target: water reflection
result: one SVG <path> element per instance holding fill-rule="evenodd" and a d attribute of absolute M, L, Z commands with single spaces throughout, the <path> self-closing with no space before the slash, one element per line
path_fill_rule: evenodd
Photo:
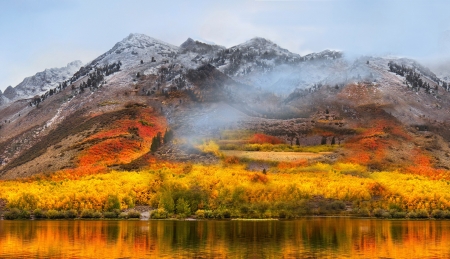
<path fill-rule="evenodd" d="M 81 220 L 69 221 L 0 221 L 0 258 L 212 258 L 424 258 L 450 258 L 450 221 L 390 221 L 363 219 L 337 218 L 308 218 L 292 221 L 85 221 Z"/>

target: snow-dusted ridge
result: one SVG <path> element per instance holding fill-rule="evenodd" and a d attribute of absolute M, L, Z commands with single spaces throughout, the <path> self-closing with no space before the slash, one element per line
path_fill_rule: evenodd
<path fill-rule="evenodd" d="M 174 57 L 177 54 L 179 47 L 173 45 L 157 39 L 148 36 L 143 34 L 132 33 L 121 41 L 112 46 L 114 47 L 88 64 L 94 66 L 110 64 L 120 61 L 123 65 L 123 69 L 126 69 L 134 65 L 136 61 L 142 60 L 145 62 L 151 62 L 152 59 L 161 61 L 161 59 Z"/>
<path fill-rule="evenodd" d="M 316 53 L 311 53 L 304 56 L 305 61 L 306 60 L 325 59 L 334 59 L 342 57 L 342 55 L 343 55 L 341 51 L 332 50 L 328 50 L 329 49 Z"/>
<path fill-rule="evenodd" d="M 255 37 L 241 44 L 229 48 L 189 38 L 179 47 L 143 34 L 132 33 L 114 45 L 111 49 L 85 65 L 88 72 L 97 67 L 101 67 L 121 61 L 121 74 L 105 79 L 112 83 L 126 84 L 133 80 L 127 74 L 135 75 L 139 72 L 143 74 L 154 74 L 158 69 L 167 64 L 177 64 L 182 67 L 180 73 L 189 69 L 194 69 L 204 64 L 211 64 L 224 73 L 236 80 L 262 87 L 270 87 L 281 78 L 277 73 L 277 67 L 284 66 L 290 66 L 289 71 L 296 72 L 299 62 L 304 61 L 325 59 L 330 60 L 337 59 L 342 56 L 341 52 L 328 50 L 318 53 L 309 54 L 303 57 L 279 46 L 270 40 L 260 37 Z M 63 81 L 70 79 L 80 68 L 83 64 L 79 61 L 75 61 L 62 68 L 47 69 L 23 80 L 17 87 L 8 87 L 0 97 L 0 106 L 16 100 L 29 98 L 43 94 Z M 302 80 L 296 79 L 299 83 L 291 87 L 298 87 Z"/>
<path fill-rule="evenodd" d="M 229 49 L 238 49 L 247 48 L 262 51 L 274 51 L 278 54 L 282 54 L 291 56 L 300 57 L 300 55 L 291 52 L 286 49 L 282 48 L 276 44 L 269 40 L 261 37 L 255 37 L 245 42 L 232 47 Z"/>
<path fill-rule="evenodd" d="M 34 96 L 43 94 L 49 90 L 49 89 L 54 88 L 60 83 L 68 79 L 82 66 L 82 62 L 78 60 L 66 64 L 67 66 L 59 68 L 55 68 L 45 69 L 44 71 L 36 73 L 34 76 L 27 77 L 20 83 L 15 87 L 10 86 L 5 90 L 3 94 L 0 94 L 1 99 L 0 101 L 0 105 L 16 100 L 30 98 Z"/>

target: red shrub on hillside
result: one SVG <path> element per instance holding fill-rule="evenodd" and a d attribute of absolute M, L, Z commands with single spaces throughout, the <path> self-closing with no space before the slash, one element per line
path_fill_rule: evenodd
<path fill-rule="evenodd" d="M 152 138 L 159 132 L 164 132 L 167 127 L 167 123 L 164 117 L 159 116 L 152 112 L 151 108 L 144 108 L 137 111 L 133 116 L 127 115 L 114 121 L 106 128 L 92 135 L 84 141 L 95 143 L 81 152 L 78 157 L 78 167 L 101 166 L 107 167 L 112 165 L 127 164 L 143 155 L 149 151 L 152 142 Z"/>
<path fill-rule="evenodd" d="M 276 137 L 263 134 L 259 133 L 255 133 L 249 141 L 249 143 L 254 144 L 266 144 L 264 143 L 273 144 L 282 144 L 283 142 L 282 140 Z"/>

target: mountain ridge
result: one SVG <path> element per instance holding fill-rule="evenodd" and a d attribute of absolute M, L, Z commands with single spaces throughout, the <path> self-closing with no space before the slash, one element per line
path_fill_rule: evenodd
<path fill-rule="evenodd" d="M 125 53 L 130 52 L 132 56 L 145 61 L 151 61 L 155 59 L 159 61 L 175 57 L 180 54 L 180 50 L 197 52 L 198 55 L 191 57 L 188 62 L 179 61 L 190 68 L 191 59 L 198 63 L 212 63 L 216 66 L 221 66 L 217 60 L 214 63 L 213 59 L 217 59 L 217 52 L 224 50 L 232 51 L 238 48 L 251 48 L 260 47 L 262 51 L 273 51 L 278 52 L 274 55 L 282 54 L 294 59 L 301 57 L 299 54 L 292 53 L 269 40 L 261 37 L 255 37 L 245 42 L 229 48 L 197 41 L 189 38 L 179 47 L 144 34 L 136 33 L 130 33 L 129 35 L 118 42 L 108 51 L 89 62 L 84 66 L 93 67 L 121 61 L 126 69 L 130 63 L 127 60 L 128 55 L 119 55 Z M 30 98 L 36 95 L 42 95 L 52 87 L 54 87 L 72 75 L 75 69 L 79 69 L 83 65 L 80 60 L 68 63 L 67 67 L 45 69 L 41 72 L 37 72 L 35 75 L 27 77 L 15 87 L 8 87 L 4 92 L 0 94 L 4 100 L 0 105 L 5 104 L 20 99 Z M 231 75 L 230 70 L 235 70 L 235 68 L 227 68 L 222 65 L 221 71 Z M 207 52 L 214 53 L 205 58 L 200 56 Z M 187 47 L 188 42 L 193 46 Z M 312 53 L 308 55 L 314 54 L 320 56 L 321 54 Z M 60 76 L 56 73 L 66 74 Z M 240 69 L 250 69 L 248 67 Z"/>
<path fill-rule="evenodd" d="M 15 101 L 21 99 L 25 99 L 30 98 L 34 96 L 43 94 L 52 88 L 55 88 L 60 83 L 69 78 L 82 66 L 82 61 L 76 60 L 68 63 L 65 67 L 45 69 L 44 71 L 38 72 L 35 75 L 24 78 L 23 81 L 16 86 L 15 87 L 9 86 L 6 89 L 0 96 L 2 95 L 7 98 L 9 102 Z"/>

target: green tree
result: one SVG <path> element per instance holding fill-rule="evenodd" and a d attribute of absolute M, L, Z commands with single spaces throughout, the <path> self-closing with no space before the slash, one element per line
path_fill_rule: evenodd
<path fill-rule="evenodd" d="M 161 145 L 161 134 L 159 131 L 155 137 L 154 136 L 152 140 L 151 149 L 150 147 L 151 152 L 156 152 L 159 148 Z"/>
<path fill-rule="evenodd" d="M 18 208 L 22 210 L 33 210 L 37 208 L 38 201 L 38 197 L 33 194 L 29 193 L 22 193 L 16 200 L 12 200 L 8 205 L 9 207 L 14 208 Z"/>
<path fill-rule="evenodd" d="M 164 209 L 169 213 L 173 213 L 175 208 L 175 206 L 173 198 L 170 192 L 171 191 L 166 190 L 162 192 L 159 203 L 158 208 L 160 208 Z"/>
<path fill-rule="evenodd" d="M 177 201 L 176 207 L 176 211 L 179 216 L 180 217 L 184 218 L 190 215 L 191 213 L 190 207 L 188 203 L 183 199 L 185 198 L 179 198 Z"/>
<path fill-rule="evenodd" d="M 321 140 L 321 145 L 326 145 L 326 143 L 327 139 L 324 135 Z"/>
<path fill-rule="evenodd" d="M 105 206 L 105 210 L 108 211 L 113 211 L 117 209 L 121 210 L 119 209 L 121 208 L 120 204 L 120 201 L 117 195 L 109 195 L 106 202 Z"/>

